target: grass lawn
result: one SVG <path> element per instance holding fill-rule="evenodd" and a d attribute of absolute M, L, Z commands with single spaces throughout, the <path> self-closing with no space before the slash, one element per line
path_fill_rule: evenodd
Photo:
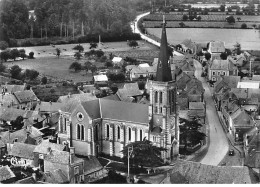
<path fill-rule="evenodd" d="M 23 69 L 33 69 L 44 75 L 47 75 L 48 77 L 66 80 L 73 80 L 76 82 L 87 81 L 91 81 L 92 79 L 92 74 L 90 71 L 87 75 L 85 71 L 75 72 L 73 71 L 75 70 L 69 70 L 69 66 L 75 61 L 76 61 L 74 58 L 70 57 L 62 57 L 58 58 L 53 56 L 53 57 L 38 58 L 34 59 L 29 59 L 4 63 L 6 65 L 10 68 L 11 66 L 16 65 L 17 65 Z M 101 65 L 96 65 L 99 66 Z"/>
<path fill-rule="evenodd" d="M 60 58 L 55 56 L 55 49 L 51 46 L 46 46 L 24 47 L 24 48 L 28 54 L 30 51 L 34 51 L 35 55 L 35 59 L 30 59 L 13 61 L 9 61 L 4 63 L 9 68 L 14 65 L 18 65 L 23 69 L 33 69 L 46 76 L 50 78 L 65 80 L 72 80 L 75 82 L 91 81 L 93 77 L 90 71 L 86 74 L 85 71 L 74 72 L 74 70 L 69 70 L 69 66 L 75 61 L 76 61 L 73 55 L 75 51 L 71 49 L 77 44 L 69 44 L 65 45 L 54 46 L 61 49 L 62 51 Z M 101 48 L 106 54 L 112 53 L 116 55 L 125 54 L 121 57 L 129 56 L 134 57 L 145 56 L 145 55 L 149 56 L 153 50 L 158 50 L 157 48 L 143 41 L 138 41 L 140 48 L 133 49 L 127 45 L 127 42 L 118 42 L 104 43 Z M 84 52 L 89 51 L 89 44 L 80 44 L 85 48 Z M 104 67 L 104 63 L 98 62 L 94 63 L 97 67 Z M 79 61 L 83 65 L 86 60 L 84 57 Z"/>

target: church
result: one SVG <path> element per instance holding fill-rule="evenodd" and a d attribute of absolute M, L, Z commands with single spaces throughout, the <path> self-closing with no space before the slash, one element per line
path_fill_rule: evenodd
<path fill-rule="evenodd" d="M 163 21 L 161 41 L 161 44 L 155 80 L 149 80 L 147 83 L 148 92 L 150 93 L 150 101 L 149 105 L 102 99 L 103 98 L 79 103 L 68 103 L 60 112 L 58 131 L 58 144 L 69 144 L 70 147 L 75 147 L 75 153 L 83 156 L 91 155 L 96 156 L 101 153 L 107 154 L 113 156 L 122 157 L 122 152 L 123 147 L 132 142 L 137 141 L 141 141 L 144 139 L 150 140 L 155 146 L 166 148 L 168 152 L 162 152 L 161 156 L 165 161 L 171 159 L 179 154 L 179 131 L 178 110 L 176 106 L 176 85 L 171 73 L 171 68 L 169 58 L 165 21 Z"/>

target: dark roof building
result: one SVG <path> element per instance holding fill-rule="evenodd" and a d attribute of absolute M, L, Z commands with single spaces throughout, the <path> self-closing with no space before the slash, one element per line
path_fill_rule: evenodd
<path fill-rule="evenodd" d="M 0 182 L 3 183 L 8 183 L 13 180 L 16 176 L 15 175 L 9 167 L 10 166 L 4 166 L 0 167 Z"/>

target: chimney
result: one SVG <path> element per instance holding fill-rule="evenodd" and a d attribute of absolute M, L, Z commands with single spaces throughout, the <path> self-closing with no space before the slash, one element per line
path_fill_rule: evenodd
<path fill-rule="evenodd" d="M 74 147 L 70 147 L 70 163 L 73 164 L 74 162 L 75 152 L 75 148 Z"/>

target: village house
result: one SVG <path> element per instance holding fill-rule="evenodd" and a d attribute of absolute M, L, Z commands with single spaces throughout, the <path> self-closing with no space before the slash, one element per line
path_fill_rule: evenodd
<path fill-rule="evenodd" d="M 11 161 L 10 161 L 13 166 L 28 166 L 33 167 L 35 166 L 34 161 L 34 156 L 33 152 L 36 146 L 35 145 L 27 144 L 23 143 L 15 142 L 12 147 L 10 153 L 9 151 L 8 155 L 12 156 Z"/>
<path fill-rule="evenodd" d="M 192 119 L 196 118 L 200 120 L 203 124 L 205 124 L 206 114 L 206 106 L 204 102 L 189 102 L 189 106 L 188 115 L 190 119 Z"/>
<path fill-rule="evenodd" d="M 48 171 L 48 172 L 43 173 L 43 178 L 42 176 L 41 181 L 45 184 L 69 184 L 70 182 L 67 177 L 61 169 L 57 169 L 51 172 Z"/>
<path fill-rule="evenodd" d="M 211 41 L 209 44 L 208 51 L 211 55 L 211 61 L 212 61 L 216 60 L 214 59 L 221 60 L 220 55 L 225 52 L 225 46 L 224 42 L 220 41 Z"/>
<path fill-rule="evenodd" d="M 155 66 L 143 67 L 139 65 L 129 65 L 127 66 L 126 67 L 126 75 L 128 76 L 131 81 L 138 80 L 140 78 L 150 78 L 151 76 L 155 76 L 156 72 L 156 70 Z"/>
<path fill-rule="evenodd" d="M 190 76 L 194 76 L 195 71 L 195 67 L 194 66 L 193 61 L 188 62 L 187 60 L 186 63 L 183 64 L 180 68 L 183 72 Z"/>
<path fill-rule="evenodd" d="M 182 48 L 181 49 L 184 53 L 188 52 L 192 54 L 195 53 L 196 53 L 196 45 L 194 41 L 193 43 L 191 39 L 186 39 L 180 44 Z"/>
<path fill-rule="evenodd" d="M 26 83 L 25 83 L 22 85 L 10 85 L 6 83 L 4 84 L 6 85 L 0 85 L 0 90 L 3 95 L 3 93 L 6 94 L 12 94 L 19 91 L 24 91 L 26 87 Z"/>
<path fill-rule="evenodd" d="M 49 142 L 49 140 L 44 140 L 46 141 L 43 141 L 39 144 L 37 145 L 33 151 L 34 155 L 34 162 L 36 167 L 39 167 L 44 173 L 44 156 L 45 156 L 49 153 L 49 149 L 53 150 L 64 151 L 65 151 L 66 145 L 61 144 L 57 144 Z"/>
<path fill-rule="evenodd" d="M 224 60 L 214 59 L 210 64 L 208 68 L 208 80 L 215 81 L 219 80 L 220 78 L 220 76 L 228 76 L 232 75 L 233 76 L 237 76 L 238 74 L 238 70 L 236 66 L 229 60 Z"/>
<path fill-rule="evenodd" d="M 65 151 L 53 150 L 50 148 L 48 148 L 48 153 L 43 157 L 44 163 L 44 169 L 45 173 L 48 172 L 53 173 L 55 170 L 60 169 L 67 178 L 70 183 L 79 183 L 84 180 L 84 171 L 83 173 L 84 167 L 84 160 L 75 156 L 75 148 L 71 147 L 70 148 L 70 152 Z"/>
<path fill-rule="evenodd" d="M 0 183 L 5 184 L 9 184 L 14 182 L 16 178 L 16 177 L 12 170 L 11 170 L 9 166 L 3 166 L 1 167 L 0 168 Z"/>
<path fill-rule="evenodd" d="M 84 183 L 87 183 L 94 182 L 107 176 L 107 172 L 104 168 L 100 163 L 96 157 L 92 156 L 88 156 L 87 158 L 84 158 Z"/>
<path fill-rule="evenodd" d="M 114 57 L 112 60 L 113 65 L 116 66 L 121 66 L 124 62 L 123 58 L 119 57 Z"/>
<path fill-rule="evenodd" d="M 119 88 L 117 92 L 116 91 L 116 95 L 120 98 L 120 101 L 133 102 L 138 102 L 142 97 L 143 93 L 144 92 L 140 90 L 137 82 L 133 83 L 125 83 L 123 87 L 124 88 Z"/>

